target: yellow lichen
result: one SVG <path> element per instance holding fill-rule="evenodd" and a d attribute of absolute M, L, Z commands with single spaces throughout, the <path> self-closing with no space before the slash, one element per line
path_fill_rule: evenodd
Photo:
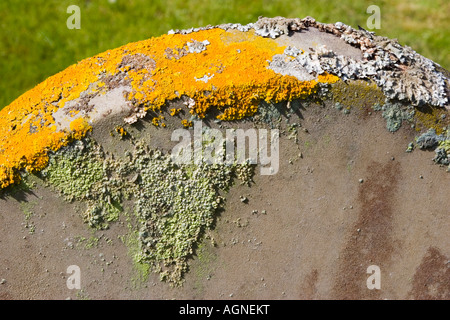
<path fill-rule="evenodd" d="M 170 114 L 171 116 L 175 116 L 179 114 L 180 113 L 182 109 L 180 108 L 173 108 L 171 109 L 170 110 Z"/>
<path fill-rule="evenodd" d="M 181 122 L 184 127 L 188 128 L 193 126 L 193 125 L 192 121 L 189 121 L 185 119 L 184 118 Z"/>
<path fill-rule="evenodd" d="M 72 135 L 71 137 L 75 139 L 80 139 L 84 136 L 86 132 L 91 130 L 92 128 L 88 123 L 86 119 L 82 118 L 80 118 L 73 120 L 70 124 L 70 130 L 72 131 Z"/>
<path fill-rule="evenodd" d="M 336 76 L 325 72 L 325 73 L 318 75 L 318 81 L 322 83 L 328 83 L 332 84 L 337 82 L 339 79 L 340 78 Z"/>
<path fill-rule="evenodd" d="M 183 95 L 190 97 L 195 101 L 195 105 L 190 109 L 191 113 L 203 118 L 212 106 L 224 112 L 217 117 L 223 120 L 237 120 L 255 113 L 260 100 L 274 101 L 289 100 L 304 97 L 316 91 L 318 82 L 336 82 L 338 78 L 328 74 L 320 75 L 318 80 L 308 81 L 301 81 L 291 76 L 282 76 L 267 68 L 269 60 L 276 54 L 282 53 L 285 47 L 277 44 L 274 40 L 257 36 L 250 32 L 227 32 L 221 29 L 214 29 L 186 35 L 166 35 L 156 39 L 149 39 L 145 46 L 152 49 L 147 53 L 156 63 L 156 67 L 151 74 L 151 79 L 145 79 L 144 74 L 137 71 L 129 75 L 134 91 L 132 97 L 142 104 L 148 105 L 147 109 L 157 111 L 168 101 Z M 200 42 L 207 39 L 210 43 L 203 52 L 180 55 L 177 59 L 172 58 L 168 59 L 166 49 L 175 47 L 178 52 L 183 48 L 187 49 L 187 42 L 196 40 Z M 206 75 L 209 81 L 198 81 Z"/>
<path fill-rule="evenodd" d="M 115 129 L 115 130 L 122 138 L 126 136 L 127 136 L 128 132 L 121 126 L 117 126 Z"/>
<path fill-rule="evenodd" d="M 153 117 L 152 120 L 152 124 L 156 126 L 160 126 L 159 125 L 160 118 L 158 117 Z"/>
<path fill-rule="evenodd" d="M 98 83 L 92 91 L 103 92 L 108 88 L 103 80 L 105 76 L 115 76 L 122 72 L 127 72 L 126 80 L 130 81 L 132 90 L 127 98 L 137 105 L 144 105 L 146 110 L 159 111 L 169 101 L 185 95 L 196 102 L 190 109 L 191 113 L 203 118 L 212 107 L 220 111 L 218 119 L 233 120 L 253 115 L 257 110 L 258 103 L 262 100 L 275 102 L 305 97 L 317 91 L 318 82 L 335 82 L 337 77 L 327 74 L 319 75 L 317 80 L 309 81 L 301 81 L 291 76 L 283 76 L 267 68 L 274 54 L 281 54 L 285 48 L 272 39 L 259 37 L 252 32 L 227 31 L 217 28 L 184 35 L 180 34 L 167 35 L 129 44 L 84 60 L 47 79 L 18 98 L 0 112 L 0 187 L 4 188 L 20 179 L 19 170 L 38 171 L 45 167 L 48 161 L 47 151 L 51 150 L 55 151 L 70 142 L 71 139 L 80 139 L 91 129 L 86 120 L 80 118 L 70 123 L 70 131 L 57 130 L 53 114 L 68 102 L 80 97 L 80 94 L 89 90 L 91 84 Z M 151 59 L 155 65 L 150 68 L 142 67 L 132 67 L 122 63 L 124 58 L 136 54 Z M 196 53 L 188 53 L 187 42 L 209 40 L 204 52 Z M 154 125 L 159 125 L 161 118 L 154 119 Z M 74 117 L 77 112 L 70 112 L 69 116 Z M 185 119 L 184 126 L 192 125 Z M 168 56 L 170 50 L 177 55 Z M 204 76 L 208 76 L 208 81 L 201 80 Z"/>

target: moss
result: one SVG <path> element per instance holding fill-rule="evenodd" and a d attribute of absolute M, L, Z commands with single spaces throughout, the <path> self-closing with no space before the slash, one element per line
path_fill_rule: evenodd
<path fill-rule="evenodd" d="M 377 103 L 384 104 L 385 96 L 381 89 L 372 81 L 354 80 L 346 82 L 341 80 L 331 85 L 330 91 L 337 108 L 340 110 L 346 107 L 350 107 L 367 108 Z"/>
<path fill-rule="evenodd" d="M 415 118 L 415 127 L 418 132 L 425 130 L 431 129 L 435 130 L 437 134 L 443 133 L 445 127 L 450 125 L 450 117 L 448 113 L 445 108 L 434 107 L 428 105 L 424 106 L 418 107 L 415 110 L 414 120 Z"/>

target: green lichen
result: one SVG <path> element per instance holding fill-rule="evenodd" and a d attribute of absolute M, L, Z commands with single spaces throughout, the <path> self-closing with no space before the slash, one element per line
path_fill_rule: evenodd
<path fill-rule="evenodd" d="M 90 249 L 96 247 L 98 247 L 100 241 L 102 237 L 103 236 L 98 237 L 93 234 L 88 238 L 87 238 L 83 236 L 78 236 L 74 237 L 76 241 L 77 248 Z"/>
<path fill-rule="evenodd" d="M 450 153 L 450 129 L 446 129 L 441 135 L 443 138 L 439 143 L 439 148 L 441 148 L 447 152 L 448 153 Z"/>
<path fill-rule="evenodd" d="M 32 207 L 33 209 L 33 204 L 32 204 L 28 202 L 21 202 L 20 205 L 20 207 L 25 216 L 25 220 L 30 220 L 33 214 Z"/>
<path fill-rule="evenodd" d="M 231 165 L 219 164 L 175 164 L 169 155 L 164 155 L 158 150 L 149 149 L 143 141 L 130 140 L 134 146 L 132 150 L 125 152 L 125 159 L 115 159 L 111 156 L 107 156 L 95 142 L 85 138 L 51 156 L 48 167 L 40 173 L 41 177 L 64 195 L 67 201 L 77 200 L 85 203 L 86 209 L 83 214 L 84 219 L 91 227 L 103 229 L 108 227 L 109 223 L 118 220 L 123 209 L 123 199 L 131 200 L 130 211 L 134 213 L 137 224 L 129 233 L 135 235 L 139 245 L 139 251 L 133 253 L 133 259 L 137 265 L 146 264 L 150 270 L 160 273 L 161 280 L 177 285 L 182 284 L 183 276 L 188 268 L 188 260 L 192 255 L 196 246 L 207 230 L 211 228 L 218 208 L 224 203 L 221 193 L 228 190 L 236 177 L 244 183 L 250 184 L 255 166 L 248 163 Z"/>
<path fill-rule="evenodd" d="M 407 121 L 411 122 L 414 116 L 415 112 L 414 108 L 411 106 L 405 106 L 398 103 L 392 103 L 389 101 L 387 99 L 382 107 L 379 103 L 374 104 L 372 108 L 375 111 L 383 111 L 382 114 L 383 117 L 386 121 L 386 126 L 389 131 L 392 132 L 399 130 L 403 122 L 403 121 Z"/>
<path fill-rule="evenodd" d="M 236 165 L 203 164 L 195 165 L 191 164 L 177 165 L 168 157 L 156 151 L 146 149 L 144 144 L 138 143 L 129 163 L 125 164 L 135 172 L 139 172 L 140 177 L 135 196 L 134 211 L 140 222 L 139 235 L 141 246 L 140 261 L 149 263 L 153 270 L 160 273 L 161 280 L 177 285 L 181 284 L 182 278 L 188 267 L 187 260 L 194 252 L 194 247 L 201 239 L 206 230 L 210 229 L 214 220 L 214 214 L 224 201 L 219 192 L 228 189 L 232 183 L 234 175 L 241 177 L 247 182 L 251 178 L 253 166 L 248 164 Z"/>
<path fill-rule="evenodd" d="M 35 225 L 33 221 L 31 221 L 31 219 L 34 213 L 34 207 L 35 203 L 34 202 L 22 201 L 24 202 L 20 202 L 20 207 L 25 216 L 25 228 L 28 229 L 29 234 L 34 234 L 35 230 Z"/>
<path fill-rule="evenodd" d="M 442 135 L 437 135 L 435 129 L 429 129 L 429 130 L 418 137 L 416 138 L 416 142 L 418 146 L 422 149 L 430 149 L 436 147 L 440 142 L 445 141 L 445 137 Z"/>
<path fill-rule="evenodd" d="M 70 152 L 66 150 L 50 159 L 48 168 L 42 172 L 42 176 L 52 185 L 58 188 L 65 196 L 66 200 L 71 201 L 78 199 L 82 199 L 89 198 L 90 191 L 95 183 L 98 183 L 103 179 L 104 173 L 101 162 L 93 160 L 85 153 Z"/>
<path fill-rule="evenodd" d="M 112 170 L 108 166 L 103 153 L 98 145 L 89 140 L 75 142 L 72 146 L 63 149 L 56 154 L 51 156 L 48 167 L 39 174 L 47 183 L 62 193 L 67 201 L 72 201 L 77 200 L 86 203 L 86 209 L 82 215 L 85 221 L 92 227 L 99 229 L 105 229 L 109 227 L 108 223 L 118 219 L 119 213 L 122 209 L 120 203 L 123 196 L 119 186 L 118 180 L 111 174 Z"/>
<path fill-rule="evenodd" d="M 125 235 L 119 236 L 119 239 L 125 244 L 128 249 L 128 253 L 133 261 L 134 273 L 131 279 L 132 284 L 135 288 L 139 288 L 147 281 L 151 271 L 150 265 L 144 261 L 143 262 L 143 257 L 139 238 L 139 234 L 138 230 L 134 229 L 133 225 L 130 222 L 128 225 L 129 232 Z"/>
<path fill-rule="evenodd" d="M 91 300 L 90 296 L 89 295 L 85 290 L 81 289 L 82 290 L 77 291 L 76 296 L 78 300 Z"/>
<path fill-rule="evenodd" d="M 202 241 L 204 242 L 200 243 L 196 252 L 198 263 L 195 270 L 196 271 L 195 284 L 198 291 L 201 292 L 204 290 L 204 279 L 210 280 L 211 276 L 214 272 L 214 264 L 217 260 L 217 255 L 210 249 L 214 248 L 214 245 L 207 241 Z"/>
<path fill-rule="evenodd" d="M 442 134 L 438 135 L 435 130 L 436 129 L 432 128 L 415 139 L 418 146 L 422 149 L 435 149 L 435 156 L 433 159 L 434 162 L 441 165 L 449 165 L 450 170 L 450 131 L 446 129 Z"/>

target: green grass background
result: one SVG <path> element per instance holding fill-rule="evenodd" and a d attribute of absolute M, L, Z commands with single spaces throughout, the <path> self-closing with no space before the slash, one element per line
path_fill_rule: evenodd
<path fill-rule="evenodd" d="M 365 10 L 368 6 L 374 4 L 381 8 L 381 29 L 375 30 L 377 34 L 399 39 L 400 43 L 408 45 L 421 54 L 432 59 L 446 68 L 450 69 L 450 58 L 448 50 L 450 43 L 450 32 L 448 26 L 448 21 L 450 10 L 450 1 L 446 0 L 339 1 L 323 0 L 271 0 L 153 0 L 0 0 L 0 109 L 48 77 L 83 59 L 101 52 L 132 42 L 163 34 L 172 29 L 180 29 L 231 22 L 247 23 L 256 21 L 259 16 L 304 17 L 308 15 L 321 22 L 331 23 L 339 21 L 355 26 L 360 25 L 365 28 L 368 15 Z M 67 7 L 73 4 L 81 8 L 81 30 L 69 30 L 65 25 L 70 14 L 66 13 Z"/>

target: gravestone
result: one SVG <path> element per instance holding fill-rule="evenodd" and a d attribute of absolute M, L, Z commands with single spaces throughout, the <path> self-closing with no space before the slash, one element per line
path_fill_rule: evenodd
<path fill-rule="evenodd" d="M 448 299 L 450 295 L 447 263 L 450 256 L 448 207 L 450 136 L 448 71 L 408 47 L 360 28 L 355 29 L 340 22 L 325 25 L 312 18 L 293 19 L 264 17 L 249 25 L 231 24 L 171 31 L 159 37 L 132 43 L 78 62 L 26 92 L 0 112 L 0 184 L 1 188 L 0 231 L 0 296 L 4 299 L 102 299 L 133 298 L 164 299 Z M 376 285 L 368 285 L 373 270 L 380 270 Z"/>

